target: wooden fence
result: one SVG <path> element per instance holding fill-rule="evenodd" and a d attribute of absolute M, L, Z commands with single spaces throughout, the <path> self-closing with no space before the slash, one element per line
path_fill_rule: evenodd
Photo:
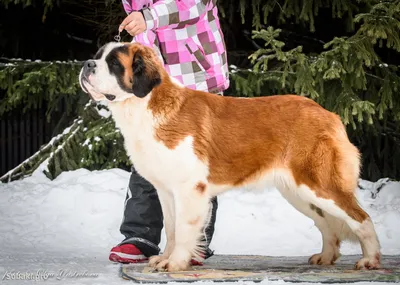
<path fill-rule="evenodd" d="M 1 116 L 0 129 L 0 176 L 1 176 L 18 165 L 37 151 L 38 151 L 41 145 L 47 142 L 55 135 L 54 131 L 60 119 L 59 113 L 55 115 L 49 122 L 47 121 L 45 107 L 40 108 L 42 109 L 32 110 L 25 113 L 19 112 L 14 112 Z"/>

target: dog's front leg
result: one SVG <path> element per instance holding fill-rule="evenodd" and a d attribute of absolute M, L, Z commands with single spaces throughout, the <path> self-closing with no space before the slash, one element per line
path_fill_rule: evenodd
<path fill-rule="evenodd" d="M 180 271 L 188 269 L 191 259 L 200 255 L 203 247 L 200 246 L 201 232 L 203 228 L 209 212 L 209 202 L 210 198 L 207 192 L 207 187 L 206 183 L 199 182 L 189 186 L 174 189 L 175 214 L 175 246 L 171 254 L 168 259 L 161 262 L 156 267 L 160 269 L 165 269 L 170 272 L 175 271 Z"/>
<path fill-rule="evenodd" d="M 161 188 L 157 188 L 157 192 L 163 213 L 164 223 L 167 241 L 166 246 L 162 255 L 158 255 L 150 257 L 149 262 L 149 266 L 153 267 L 157 267 L 160 263 L 168 259 L 172 252 L 175 245 L 175 204 L 174 200 L 173 193 L 170 192 Z"/>

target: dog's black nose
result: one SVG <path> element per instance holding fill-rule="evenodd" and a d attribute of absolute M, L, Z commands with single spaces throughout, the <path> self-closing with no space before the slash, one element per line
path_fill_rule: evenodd
<path fill-rule="evenodd" d="M 84 63 L 84 67 L 87 73 L 87 74 L 94 73 L 94 72 L 96 65 L 96 64 L 94 60 L 88 60 Z"/>

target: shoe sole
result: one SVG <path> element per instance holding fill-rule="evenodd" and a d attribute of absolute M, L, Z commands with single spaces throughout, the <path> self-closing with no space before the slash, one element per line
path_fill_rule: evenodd
<path fill-rule="evenodd" d="M 143 255 L 132 255 L 120 253 L 112 252 L 109 257 L 109 260 L 113 262 L 121 263 L 125 264 L 132 263 L 140 263 L 147 262 L 148 260 L 148 258 Z"/>
<path fill-rule="evenodd" d="M 109 260 L 113 262 L 121 263 L 125 264 L 134 263 L 143 263 L 148 261 L 148 257 L 147 259 L 144 255 L 131 255 L 127 254 L 119 253 L 112 252 L 109 257 Z M 203 266 L 203 262 L 200 262 L 196 260 L 192 259 L 191 261 L 191 265 L 194 266 Z"/>

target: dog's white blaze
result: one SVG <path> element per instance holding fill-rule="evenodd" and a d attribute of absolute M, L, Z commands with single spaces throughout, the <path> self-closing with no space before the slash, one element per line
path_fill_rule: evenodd
<path fill-rule="evenodd" d="M 95 74 L 91 76 L 90 83 L 94 86 L 96 86 L 96 90 L 104 94 L 114 94 L 117 89 L 119 94 L 122 91 L 117 81 L 116 76 L 111 76 L 106 60 L 106 58 L 113 49 L 124 45 L 120 43 L 114 43 L 114 42 L 106 45 L 102 54 L 102 58 L 95 60 L 96 66 Z"/>
<path fill-rule="evenodd" d="M 109 54 L 111 50 L 117 47 L 123 46 L 125 44 L 121 43 L 115 42 L 111 42 L 107 44 L 104 49 L 101 59 L 104 61 L 105 61 L 105 57 Z"/>
<path fill-rule="evenodd" d="M 102 55 L 100 59 L 95 60 L 96 66 L 95 73 L 91 75 L 89 81 L 92 86 L 85 86 L 96 100 L 106 100 L 103 94 L 110 94 L 116 96 L 113 102 L 121 102 L 128 98 L 134 97 L 134 94 L 127 92 L 120 87 L 117 80 L 117 77 L 111 74 L 106 60 L 107 55 L 115 48 L 122 46 L 124 45 L 121 43 L 112 42 L 104 46 L 104 50 Z M 81 74 L 83 70 L 82 68 Z"/>

